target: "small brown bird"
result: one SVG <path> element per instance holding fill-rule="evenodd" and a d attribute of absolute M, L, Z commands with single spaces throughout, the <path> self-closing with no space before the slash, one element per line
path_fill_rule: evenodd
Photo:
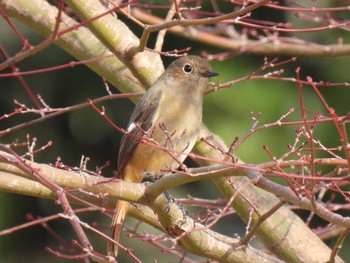
<path fill-rule="evenodd" d="M 127 130 L 121 141 L 118 160 L 118 175 L 125 181 L 138 183 L 142 181 L 146 174 L 156 174 L 162 169 L 171 168 L 176 169 L 192 149 L 198 137 L 199 130 L 202 120 L 202 108 L 204 91 L 209 82 L 209 77 L 219 75 L 211 71 L 211 67 L 207 60 L 196 56 L 180 57 L 172 63 L 159 78 L 147 91 L 136 106 L 131 116 Z M 118 243 L 121 235 L 123 224 L 129 203 L 120 199 L 117 203 L 111 227 L 111 236 Z M 118 246 L 109 241 L 107 249 L 109 255 L 117 257 Z M 141 138 L 145 138 L 148 142 L 140 143 Z"/>

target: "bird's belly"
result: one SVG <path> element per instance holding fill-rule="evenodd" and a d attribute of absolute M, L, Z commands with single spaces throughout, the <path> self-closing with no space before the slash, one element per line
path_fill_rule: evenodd
<path fill-rule="evenodd" d="M 187 156 L 187 155 L 192 148 L 196 140 L 195 136 L 188 134 L 187 136 L 185 131 L 181 134 L 176 133 L 171 136 L 171 134 L 164 140 L 164 133 L 162 136 L 155 132 L 152 137 L 138 143 L 135 150 L 129 160 L 126 166 L 123 170 L 124 180 L 128 180 L 128 177 L 133 178 L 132 182 L 141 182 L 147 172 L 157 176 L 162 170 L 178 168 L 180 164 Z M 159 141 L 157 137 L 161 137 L 163 141 Z"/>

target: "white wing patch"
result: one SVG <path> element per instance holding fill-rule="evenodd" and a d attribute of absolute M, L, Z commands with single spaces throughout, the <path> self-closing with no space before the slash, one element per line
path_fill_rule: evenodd
<path fill-rule="evenodd" d="M 128 132 L 130 132 L 136 128 L 136 124 L 133 122 L 128 126 L 127 131 Z"/>

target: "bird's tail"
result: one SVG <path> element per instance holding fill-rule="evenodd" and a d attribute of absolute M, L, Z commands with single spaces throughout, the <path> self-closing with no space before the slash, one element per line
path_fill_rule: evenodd
<path fill-rule="evenodd" d="M 118 201 L 115 209 L 111 227 L 110 237 L 113 239 L 118 243 L 119 243 L 122 232 L 123 226 L 124 221 L 127 213 L 129 202 L 121 200 L 119 201 Z M 107 249 L 108 254 L 111 256 L 117 257 L 118 253 L 118 246 L 112 242 L 108 242 Z"/>

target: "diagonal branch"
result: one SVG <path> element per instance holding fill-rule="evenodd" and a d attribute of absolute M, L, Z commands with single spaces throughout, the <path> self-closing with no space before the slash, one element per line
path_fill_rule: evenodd
<path fill-rule="evenodd" d="M 331 253 L 331 251 L 311 230 L 298 216 L 285 206 L 282 206 L 262 224 L 257 232 L 257 234 L 265 244 L 269 248 L 282 259 L 292 262 L 323 262 L 327 261 Z M 211 179 L 213 183 L 227 200 L 238 191 L 240 192 L 233 205 L 237 213 L 246 223 L 250 220 L 253 225 L 259 221 L 259 215 L 263 215 L 272 209 L 272 208 L 281 201 L 274 195 L 269 192 L 258 189 L 252 185 L 245 186 L 250 179 L 247 179 L 242 172 L 242 176 L 219 177 Z M 194 152 L 215 160 L 223 160 L 227 156 L 222 153 L 230 151 L 221 138 L 211 133 L 207 128 L 203 126 L 201 132 L 201 138 L 205 138 L 211 145 L 214 145 L 218 148 L 214 148 L 203 142 L 197 143 Z M 194 160 L 202 166 L 210 166 L 214 162 L 203 159 L 196 159 Z M 304 250 L 304 245 L 320 253 L 315 254 L 311 254 Z M 295 253 L 290 253 L 291 248 Z M 336 259 L 342 262 L 341 258 Z M 251 216 L 251 211 L 255 211 Z M 303 242 L 305 244 L 300 246 Z"/>
<path fill-rule="evenodd" d="M 187 19 L 181 18 L 168 21 L 164 21 L 160 23 L 153 25 L 146 25 L 143 32 L 141 37 L 139 46 L 133 50 L 134 53 L 141 52 L 145 49 L 149 37 L 152 32 L 156 32 L 161 30 L 173 28 L 177 26 L 189 26 L 214 24 L 223 21 L 227 19 L 233 19 L 246 14 L 264 5 L 271 0 L 263 0 L 236 11 L 223 15 L 215 17 L 198 19 Z"/>

